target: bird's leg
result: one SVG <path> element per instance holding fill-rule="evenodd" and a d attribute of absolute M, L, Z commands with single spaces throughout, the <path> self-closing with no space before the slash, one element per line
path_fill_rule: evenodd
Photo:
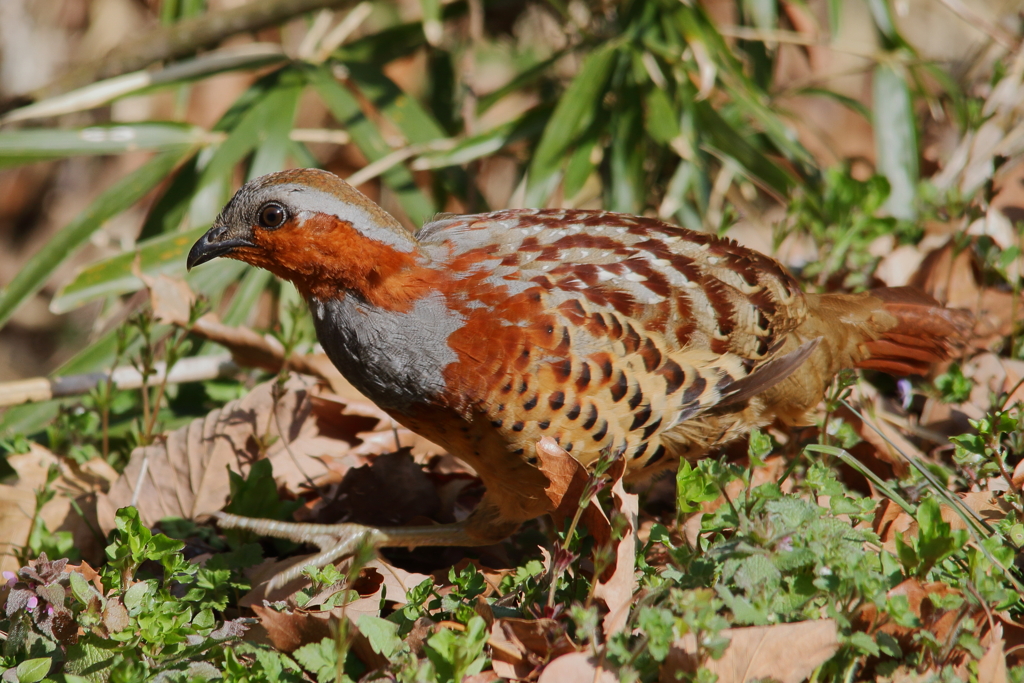
<path fill-rule="evenodd" d="M 311 566 L 320 568 L 342 557 L 354 554 L 364 543 L 374 547 L 459 546 L 475 546 L 490 545 L 501 540 L 509 533 L 474 533 L 474 515 L 464 522 L 426 526 L 385 527 L 380 528 L 351 523 L 329 525 L 321 524 L 285 522 L 269 519 L 244 517 L 219 511 L 215 516 L 221 528 L 247 530 L 258 534 L 317 546 L 322 551 L 303 565 L 297 565 L 274 576 L 268 586 L 272 590 L 299 577 L 305 568 Z"/>

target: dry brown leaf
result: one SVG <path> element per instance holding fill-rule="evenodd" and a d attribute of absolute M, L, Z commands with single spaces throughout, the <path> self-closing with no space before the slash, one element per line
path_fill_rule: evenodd
<path fill-rule="evenodd" d="M 39 511 L 39 518 L 51 532 L 70 531 L 76 548 L 87 558 L 98 560 L 102 553 L 101 542 L 89 526 L 95 519 L 84 520 L 73 508 L 72 502 L 76 501 L 87 515 L 95 514 L 95 494 L 108 487 L 112 469 L 106 464 L 89 463 L 81 467 L 68 459 L 58 457 L 41 445 L 30 441 L 30 449 L 27 453 L 9 455 L 7 461 L 17 474 L 16 483 L 0 486 L 0 571 L 15 571 L 20 567 L 15 555 L 27 544 L 35 509 L 35 492 L 45 487 L 49 468 L 58 467 L 60 474 L 49 486 L 57 494 Z"/>
<path fill-rule="evenodd" d="M 589 476 L 587 470 L 574 458 L 550 437 L 544 437 L 537 443 L 538 469 L 549 479 L 549 485 L 545 491 L 552 507 L 550 513 L 556 527 L 564 528 L 566 520 L 575 516 Z M 610 538 L 610 527 L 606 516 L 593 496 L 581 515 L 580 520 L 594 538 L 596 546 L 607 543 Z"/>
<path fill-rule="evenodd" d="M 981 293 L 979 269 L 973 249 L 959 249 L 950 241 L 943 246 L 928 253 L 909 284 L 953 308 L 965 308 L 976 313 Z"/>
<path fill-rule="evenodd" d="M 599 669 L 597 660 L 590 654 L 583 652 L 576 652 L 563 655 L 555 659 L 541 672 L 538 683 L 617 683 L 618 677 L 615 673 L 604 668 Z"/>
<path fill-rule="evenodd" d="M 924 255 L 917 245 L 902 245 L 893 250 L 881 259 L 875 271 L 874 275 L 891 288 L 907 285 L 924 260 Z"/>
<path fill-rule="evenodd" d="M 385 600 L 399 604 L 405 604 L 408 600 L 408 592 L 426 580 L 431 579 L 430 575 L 414 572 L 410 572 L 394 566 L 378 558 L 366 564 L 367 568 L 375 568 L 383 577 L 383 587 L 386 591 Z"/>
<path fill-rule="evenodd" d="M 637 585 L 635 573 L 636 559 L 636 532 L 638 521 L 639 500 L 637 495 L 627 493 L 624 489 L 622 480 L 626 467 L 626 460 L 619 458 L 610 468 L 608 474 L 612 479 L 613 514 L 623 515 L 627 523 L 623 530 L 622 537 L 615 542 L 615 565 L 610 577 L 607 572 L 597 579 L 594 595 L 605 602 L 609 610 L 603 621 L 603 626 L 606 637 L 610 637 L 624 628 L 627 622 L 633 594 Z"/>
<path fill-rule="evenodd" d="M 502 678 L 517 679 L 526 679 L 535 678 L 541 667 L 553 658 L 576 651 L 576 647 L 566 634 L 563 626 L 557 621 L 550 619 L 496 619 L 490 629 L 491 636 L 488 642 L 491 646 L 494 671 Z"/>
<path fill-rule="evenodd" d="M 164 275 L 150 276 L 140 270 L 137 261 L 132 266 L 133 274 L 144 282 L 149 290 L 151 306 L 155 320 L 161 323 L 177 325 L 184 327 L 188 325 L 191 308 L 197 298 L 184 280 L 174 278 Z"/>
<path fill-rule="evenodd" d="M 675 643 L 660 671 L 660 680 L 666 683 L 677 680 L 678 672 L 692 672 L 701 664 L 717 675 L 719 683 L 741 683 L 767 678 L 782 683 L 801 683 L 819 666 L 833 656 L 839 647 L 837 627 L 833 619 L 818 620 L 759 627 L 725 629 L 720 634 L 730 640 L 723 656 L 717 660 L 696 661 L 696 639 L 691 633 Z"/>
<path fill-rule="evenodd" d="M 990 645 L 978 663 L 978 683 L 1008 683 L 1008 674 L 1006 656 L 1004 648 L 1004 642 L 1001 637 L 1001 629 L 998 624 L 996 628 L 999 632 Z"/>
<path fill-rule="evenodd" d="M 545 492 L 551 504 L 551 508 L 556 510 L 560 508 L 567 497 L 572 505 L 579 501 L 588 476 L 585 468 L 574 458 L 557 444 L 552 437 L 544 436 L 536 445 L 538 460 L 538 469 L 550 480 Z"/>
<path fill-rule="evenodd" d="M 440 499 L 434 486 L 421 466 L 417 464 L 407 451 L 387 452 L 377 457 L 371 464 L 350 469 L 345 475 L 336 492 L 316 510 L 316 520 L 327 523 L 342 521 L 374 526 L 398 526 L 411 523 L 416 518 L 435 519 L 440 511 Z"/>
<path fill-rule="evenodd" d="M 914 577 L 902 582 L 887 593 L 887 597 L 902 596 L 906 598 L 910 610 L 920 622 L 920 627 L 906 627 L 887 620 L 880 622 L 877 611 L 873 604 L 865 605 L 856 617 L 855 628 L 866 629 L 877 625 L 878 630 L 893 636 L 904 650 L 912 650 L 920 646 L 914 641 L 914 635 L 920 628 L 931 632 L 936 640 L 943 643 L 948 642 L 952 634 L 964 618 L 972 617 L 981 624 L 985 621 L 983 609 L 979 607 L 971 608 L 965 613 L 960 610 L 942 610 L 935 607 L 929 596 L 933 595 L 940 598 L 952 595 L 960 595 L 960 592 L 941 582 L 923 584 Z"/>
<path fill-rule="evenodd" d="M 288 654 L 308 643 L 318 643 L 324 638 L 332 635 L 329 624 L 331 617 L 330 612 L 314 613 L 292 610 L 279 611 L 266 606 L 257 604 L 251 606 L 265 632 L 266 636 L 274 647 Z"/>
<path fill-rule="evenodd" d="M 245 396 L 167 435 L 165 439 L 148 447 L 136 449 L 127 468 L 108 493 L 99 497 L 98 509 L 101 528 L 106 532 L 113 528 L 115 510 L 134 503 L 144 524 L 151 525 L 166 517 L 193 519 L 220 510 L 225 504 L 230 491 L 228 469 L 245 474 L 254 461 L 266 456 L 271 462 L 277 482 L 296 491 L 307 477 L 317 477 L 327 470 L 320 457 L 341 457 L 349 447 L 345 442 L 321 436 L 316 419 L 311 419 L 312 409 L 310 398 L 319 389 L 311 378 L 297 375 L 290 378 L 280 399 L 275 403 L 272 392 L 274 381 L 258 386 Z M 259 444 L 273 439 L 264 453 Z"/>
<path fill-rule="evenodd" d="M 1012 395 L 1004 399 L 1004 404 L 1009 406 L 1018 401 L 1024 401 L 1024 384 L 1020 383 L 1024 375 L 1024 362 L 1001 357 L 991 353 L 981 353 L 963 365 L 963 374 L 975 382 L 967 403 L 984 412 L 990 409 L 990 395 L 999 395 L 1013 391 Z"/>

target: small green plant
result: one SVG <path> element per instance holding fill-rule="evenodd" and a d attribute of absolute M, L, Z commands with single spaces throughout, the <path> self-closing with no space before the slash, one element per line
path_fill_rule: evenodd
<path fill-rule="evenodd" d="M 946 403 L 963 403 L 969 399 L 974 383 L 971 379 L 964 376 L 959 364 L 955 363 L 950 366 L 948 371 L 936 377 L 934 384 L 940 395 L 941 400 Z"/>
<path fill-rule="evenodd" d="M 68 568 L 66 559 L 51 561 L 42 553 L 36 562 L 7 577 L 10 589 L 1 628 L 9 634 L 3 646 L 3 665 L 17 671 L 33 660 L 33 671 L 61 672 L 70 680 L 90 680 L 97 675 L 105 680 L 142 680 L 160 674 L 173 681 L 217 672 L 206 660 L 224 656 L 224 645 L 239 638 L 245 630 L 245 620 L 218 620 L 215 614 L 224 610 L 232 596 L 249 587 L 237 571 L 260 560 L 258 555 L 219 555 L 203 568 L 184 559 L 181 543 L 143 527 L 134 508 L 122 508 L 117 514 L 113 543 L 106 548 L 107 563 L 99 577 L 90 580 L 76 568 Z"/>

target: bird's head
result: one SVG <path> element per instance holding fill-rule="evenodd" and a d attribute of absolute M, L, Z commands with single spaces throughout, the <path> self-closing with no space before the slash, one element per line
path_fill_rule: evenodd
<path fill-rule="evenodd" d="M 210 229 L 194 244 L 187 257 L 188 270 L 222 255 L 265 269 L 293 283 L 305 297 L 326 298 L 346 290 L 358 291 L 372 299 L 389 278 L 413 267 L 416 262 L 417 245 L 414 237 L 395 219 L 354 188 L 333 174 L 315 169 L 297 169 L 263 176 L 249 182 L 238 191 L 222 211 Z"/>

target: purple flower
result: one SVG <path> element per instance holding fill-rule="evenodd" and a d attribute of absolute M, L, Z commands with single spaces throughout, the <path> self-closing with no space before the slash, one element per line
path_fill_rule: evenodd
<path fill-rule="evenodd" d="M 14 572 L 8 571 L 3 571 L 2 575 L 6 582 L 9 587 L 13 587 L 17 580 L 17 576 Z"/>
<path fill-rule="evenodd" d="M 897 381 L 897 394 L 899 395 L 902 407 L 906 410 L 910 408 L 911 403 L 913 399 L 913 394 L 911 382 L 905 378 L 902 378 Z"/>
<path fill-rule="evenodd" d="M 38 605 L 39 601 L 38 597 L 33 595 L 33 596 L 29 597 L 27 601 L 26 608 L 27 611 L 32 612 Z"/>

